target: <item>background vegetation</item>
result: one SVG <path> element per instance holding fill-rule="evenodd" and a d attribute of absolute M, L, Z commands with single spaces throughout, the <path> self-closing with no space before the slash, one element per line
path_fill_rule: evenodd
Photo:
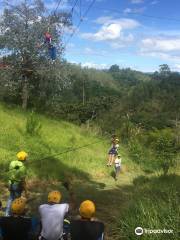
<path fill-rule="evenodd" d="M 168 235 L 168 239 L 178 240 L 179 198 L 180 116 L 180 73 L 172 72 L 167 64 L 159 65 L 159 71 L 152 73 L 144 73 L 127 68 L 123 69 L 114 63 L 109 69 L 103 70 L 91 69 L 68 63 L 63 57 L 64 50 L 62 41 L 58 33 L 64 27 L 71 26 L 71 16 L 64 12 L 48 15 L 42 1 L 37 0 L 30 9 L 25 3 L 14 7 L 7 5 L 0 23 L 0 50 L 7 52 L 1 57 L 0 72 L 0 156 L 1 180 L 0 184 L 4 204 L 8 193 L 6 188 L 8 164 L 19 150 L 23 149 L 29 153 L 28 170 L 30 196 L 35 199 L 29 205 L 31 212 L 36 213 L 38 204 L 45 200 L 46 196 L 43 189 L 59 188 L 63 193 L 65 201 L 68 197 L 61 183 L 67 180 L 71 182 L 76 196 L 77 209 L 81 200 L 89 198 L 95 201 L 97 205 L 97 214 L 106 224 L 107 239 L 115 240 L 124 239 L 135 239 L 134 229 L 138 226 L 150 228 L 166 228 L 174 230 L 174 234 Z M 123 161 L 123 168 L 119 180 L 115 183 L 113 177 L 113 170 L 106 167 L 107 150 L 110 146 L 110 135 L 116 133 L 120 139 L 120 151 Z M 51 21 L 50 31 L 53 32 L 54 40 L 53 44 L 57 46 L 57 61 L 51 61 L 46 47 L 38 48 L 37 44 L 43 43 L 43 34 L 49 25 Z M 148 239 L 166 239 L 164 235 L 150 235 Z M 24 110 L 19 109 L 21 105 Z M 147 238 L 146 234 L 143 239 Z"/>

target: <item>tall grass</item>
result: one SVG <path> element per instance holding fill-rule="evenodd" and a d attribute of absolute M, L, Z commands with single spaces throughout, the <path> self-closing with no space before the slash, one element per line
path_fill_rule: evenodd
<path fill-rule="evenodd" d="M 145 234 L 141 235 L 141 239 L 159 240 L 168 239 L 176 240 L 179 239 L 179 235 L 178 228 L 179 230 L 180 209 L 179 202 L 178 189 L 180 177 L 175 175 L 172 175 L 168 177 L 159 177 L 151 179 L 146 178 L 142 177 L 137 180 L 134 185 L 134 189 L 133 200 L 131 200 L 130 204 L 126 211 L 120 217 L 117 225 L 123 239 L 131 240 L 138 239 L 139 236 L 135 236 L 135 228 L 140 227 L 148 229 L 171 229 L 175 232 L 172 234 Z"/>
<path fill-rule="evenodd" d="M 95 176 L 100 170 L 105 176 L 106 172 L 106 168 L 104 167 L 106 159 L 106 154 L 108 146 L 106 140 L 101 139 L 95 134 L 91 134 L 83 129 L 67 122 L 52 120 L 40 115 L 36 117 L 31 114 L 22 112 L 17 109 L 13 110 L 8 109 L 0 105 L 0 165 L 4 171 L 8 168 L 8 164 L 13 160 L 16 159 L 16 153 L 21 150 L 24 150 L 28 152 L 29 156 L 27 163 L 29 176 L 39 177 L 39 176 L 47 178 L 47 176 L 52 178 L 62 174 L 67 169 L 70 173 L 78 175 L 82 172 Z M 92 143 L 89 147 L 85 147 L 81 149 L 73 151 L 73 149 Z M 42 126 L 42 128 L 39 134 L 39 121 Z M 31 134 L 27 134 L 27 128 L 30 129 Z M 37 129 L 38 126 L 38 135 L 34 133 Z M 70 151 L 62 155 L 61 153 L 68 151 Z M 26 121 L 28 116 L 28 122 Z M 38 117 L 38 121 L 36 121 L 37 117 Z"/>

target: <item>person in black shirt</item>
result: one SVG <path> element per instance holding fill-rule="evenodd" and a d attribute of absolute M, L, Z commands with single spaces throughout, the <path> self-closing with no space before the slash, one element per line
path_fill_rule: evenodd
<path fill-rule="evenodd" d="M 13 215 L 11 216 L 5 217 L 1 217 L 0 220 L 0 234 L 2 238 L 0 238 L 0 239 L 5 240 L 29 240 L 33 239 L 33 235 L 35 232 L 35 225 L 38 223 L 35 223 L 34 219 L 33 219 L 29 217 L 25 217 L 24 214 L 25 214 L 26 200 L 26 199 L 21 197 L 16 199 L 12 202 L 11 210 Z"/>
<path fill-rule="evenodd" d="M 79 220 L 72 220 L 70 226 L 71 240 L 103 240 L 104 238 L 104 224 L 92 218 L 95 213 L 95 206 L 93 202 L 89 200 L 85 200 L 87 201 L 82 202 L 79 209 L 80 215 L 81 216 Z"/>

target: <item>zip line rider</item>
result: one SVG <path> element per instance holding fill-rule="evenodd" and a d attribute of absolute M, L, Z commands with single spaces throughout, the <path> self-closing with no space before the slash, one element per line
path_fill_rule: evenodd
<path fill-rule="evenodd" d="M 6 209 L 5 216 L 9 216 L 11 213 L 11 205 L 13 200 L 17 198 L 21 197 L 22 192 L 25 191 L 25 195 L 27 196 L 27 192 L 25 179 L 26 175 L 26 168 L 25 163 L 27 159 L 28 155 L 25 151 L 20 151 L 17 155 L 18 160 L 12 161 L 9 166 L 9 171 L 8 175 L 9 179 L 9 189 L 10 195 L 8 200 L 7 203 Z"/>
<path fill-rule="evenodd" d="M 108 153 L 108 161 L 107 166 L 112 166 L 113 162 L 114 164 L 115 156 L 118 155 L 119 141 L 119 139 L 117 138 L 112 138 L 112 146 Z"/>
<path fill-rule="evenodd" d="M 55 61 L 56 59 L 56 48 L 57 47 L 53 46 L 52 41 L 52 35 L 48 32 L 47 31 L 44 35 L 45 39 L 44 40 L 44 44 L 47 44 L 50 58 L 51 58 L 51 60 Z"/>
<path fill-rule="evenodd" d="M 118 139 L 116 134 L 113 134 L 111 140 L 112 145 L 115 144 L 116 139 Z"/>
<path fill-rule="evenodd" d="M 56 47 L 53 45 L 52 40 L 52 35 L 48 32 L 50 31 L 48 31 L 44 33 L 44 42 L 42 44 L 38 44 L 37 47 L 39 48 L 43 46 L 44 45 L 46 45 L 48 49 L 49 55 L 52 61 L 55 61 L 56 59 L 56 54 L 57 56 L 56 51 Z"/>
<path fill-rule="evenodd" d="M 44 43 L 51 44 L 52 40 L 52 35 L 48 32 L 47 31 L 44 35 L 45 38 Z"/>

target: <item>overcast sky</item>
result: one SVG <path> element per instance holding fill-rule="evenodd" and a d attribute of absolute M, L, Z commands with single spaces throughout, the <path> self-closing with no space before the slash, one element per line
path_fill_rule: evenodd
<path fill-rule="evenodd" d="M 180 70 L 180 18 L 179 14 L 180 8 L 180 0 L 96 0 L 94 5 L 90 10 L 74 36 L 70 40 L 66 47 L 66 52 L 65 56 L 67 60 L 71 62 L 80 63 L 85 66 L 100 68 L 106 68 L 113 64 L 117 64 L 121 67 L 130 67 L 134 69 L 145 71 L 153 71 L 157 70 L 159 65 L 165 63 L 169 64 L 173 70 Z M 79 23 L 80 15 L 83 15 L 93 0 L 82 0 L 82 11 L 80 11 L 80 0 L 75 9 L 73 15 L 74 27 Z M 76 0 L 62 0 L 59 9 L 70 9 Z M 52 11 L 57 5 L 58 0 L 45 0 L 47 8 Z M 69 37 L 70 31 L 66 37 L 66 41 Z"/>

